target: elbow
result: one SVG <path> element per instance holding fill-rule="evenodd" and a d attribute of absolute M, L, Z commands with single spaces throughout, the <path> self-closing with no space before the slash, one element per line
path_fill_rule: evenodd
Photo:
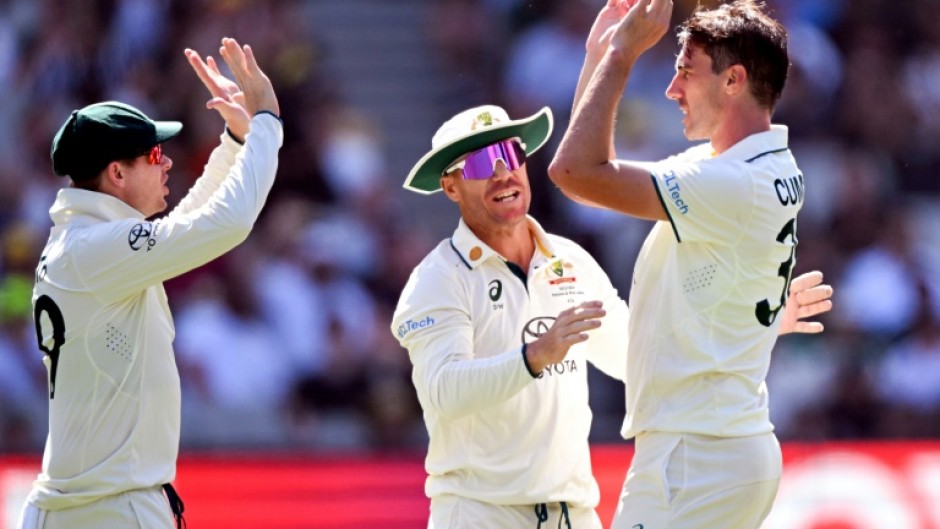
<path fill-rule="evenodd" d="M 468 414 L 470 412 L 463 406 L 439 392 L 433 392 L 428 400 L 429 407 L 439 416 L 444 419 L 450 421 L 456 420 Z"/>
<path fill-rule="evenodd" d="M 240 244 L 246 240 L 250 234 L 252 230 L 253 224 L 246 225 L 240 225 L 233 229 L 231 235 L 236 245 Z"/>
<path fill-rule="evenodd" d="M 228 251 L 242 244 L 248 237 L 251 231 L 251 226 L 236 225 L 226 230 L 224 236 L 220 240 L 226 249 L 225 251 Z"/>
<path fill-rule="evenodd" d="M 557 155 L 548 166 L 548 175 L 551 181 L 557 186 L 563 190 L 570 186 L 571 180 L 574 174 L 574 170 L 570 163 L 564 158 Z"/>
<path fill-rule="evenodd" d="M 457 420 L 469 414 L 472 410 L 472 403 L 463 401 L 450 391 L 450 385 L 446 383 L 441 379 L 444 377 L 439 377 L 427 387 L 424 392 L 426 398 L 422 399 L 419 391 L 419 401 L 426 402 L 428 408 L 442 418 L 449 421 Z"/>

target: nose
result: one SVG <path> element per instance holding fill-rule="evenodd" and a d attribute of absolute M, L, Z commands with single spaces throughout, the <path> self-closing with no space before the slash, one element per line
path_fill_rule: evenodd
<path fill-rule="evenodd" d="M 172 160 L 169 156 L 164 153 L 162 156 L 161 164 L 164 169 L 164 171 L 168 171 L 172 168 L 173 164 Z"/>
<path fill-rule="evenodd" d="M 508 169 L 507 164 L 501 159 L 497 159 L 494 164 L 494 172 L 493 179 L 503 179 L 507 178 L 512 175 L 512 171 Z"/>
<path fill-rule="evenodd" d="M 668 99 L 673 100 L 679 100 L 681 96 L 681 91 L 678 86 L 678 80 L 679 78 L 677 73 L 673 78 L 666 90 L 665 95 Z"/>

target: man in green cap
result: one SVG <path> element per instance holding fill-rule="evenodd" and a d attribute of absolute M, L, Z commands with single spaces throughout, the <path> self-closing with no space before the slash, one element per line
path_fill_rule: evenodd
<path fill-rule="evenodd" d="M 575 242 L 546 232 L 528 213 L 531 195 L 525 159 L 544 145 L 552 132 L 552 117 L 547 107 L 532 116 L 513 121 L 501 107 L 489 105 L 464 110 L 443 124 L 432 139 L 432 149 L 415 164 L 403 187 L 425 195 L 441 191 L 458 206 L 461 216 L 453 236 L 441 242 L 414 270 L 402 292 L 390 329 L 408 353 L 414 367 L 412 376 L 429 435 L 425 492 L 431 500 L 429 529 L 548 527 L 599 529 L 602 525 L 595 511 L 600 491 L 592 474 L 588 438 L 591 423 L 587 379 L 587 362 L 622 381 L 627 368 L 628 308 L 596 261 Z M 797 320 L 828 309 L 815 305 L 803 307 L 795 295 L 814 284 L 797 279 L 779 332 L 805 332 L 812 328 Z"/>
<path fill-rule="evenodd" d="M 219 51 L 234 75 L 234 81 L 224 78 L 211 56 L 204 61 L 195 51 L 185 50 L 187 59 L 212 96 L 206 107 L 220 112 L 227 127 L 200 177 L 179 205 L 168 216 L 147 220 L 166 209 L 167 179 L 174 162 L 163 150 L 163 143 L 180 133 L 181 123 L 153 121 L 136 108 L 117 102 L 97 103 L 72 112 L 54 138 L 51 155 L 54 173 L 71 178 L 71 186 L 60 190 L 50 212 L 54 224 L 36 271 L 33 306 L 38 341 L 49 373 L 49 432 L 41 471 L 29 495 L 19 522 L 19 529 L 144 527 L 168 529 L 182 523 L 182 502 L 172 487 L 180 435 L 180 382 L 172 347 L 173 324 L 162 282 L 195 268 L 227 252 L 247 238 L 273 183 L 283 134 L 278 102 L 270 81 L 257 64 L 250 48 L 226 37 Z"/>

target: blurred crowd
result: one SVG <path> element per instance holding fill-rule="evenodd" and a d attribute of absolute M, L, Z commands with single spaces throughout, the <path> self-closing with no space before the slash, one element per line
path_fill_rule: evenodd
<path fill-rule="evenodd" d="M 182 120 L 183 134 L 165 146 L 173 161 L 170 203 L 175 204 L 199 174 L 222 129 L 222 120 L 203 106 L 208 97 L 183 58 L 184 47 L 215 56 L 222 35 L 250 43 L 277 90 L 286 124 L 277 183 L 253 235 L 233 253 L 165 284 L 176 321 L 176 351 L 184 390 L 182 449 L 369 450 L 420 449 L 427 439 L 410 379 L 410 363 L 388 329 L 392 311 L 412 267 L 457 224 L 457 208 L 449 209 L 446 222 L 421 223 L 422 212 L 408 206 L 400 185 L 412 163 L 428 149 L 437 123 L 473 104 L 497 103 L 519 118 L 547 105 L 556 115 L 556 145 L 567 122 L 588 30 L 603 0 L 285 0 L 98 0 L 91 2 L 0 0 L 0 327 L 0 452 L 40 452 L 46 432 L 47 375 L 38 349 L 30 299 L 34 269 L 50 226 L 48 209 L 63 181 L 52 174 L 49 158 L 51 137 L 72 109 L 110 98 L 134 104 L 156 119 Z M 774 120 L 790 126 L 791 145 L 806 179 L 806 203 L 799 219 L 796 274 L 819 268 L 836 290 L 835 305 L 822 336 L 787 336 L 778 341 L 769 377 L 772 417 L 783 440 L 807 440 L 940 437 L 940 245 L 940 27 L 935 22 L 940 0 L 767 0 L 790 31 L 791 74 Z M 436 120 L 427 130 L 384 127 L 359 100 L 328 66 L 337 46 L 316 25 L 317 8 L 326 2 L 335 10 L 408 9 L 417 14 L 410 29 L 430 59 L 430 87 L 415 97 Z M 579 241 L 597 257 L 625 298 L 629 294 L 633 262 L 650 224 L 579 206 L 561 197 L 544 173 L 555 144 L 528 161 L 535 215 L 546 228 Z M 675 39 L 670 34 L 636 66 L 620 110 L 617 150 L 622 157 L 655 160 L 685 148 L 677 106 L 662 95 L 674 71 Z M 592 371 L 593 440 L 616 441 L 623 410 L 622 388 Z M 677 25 L 697 2 L 676 0 Z M 388 151 L 392 138 L 410 154 L 403 162 Z"/>

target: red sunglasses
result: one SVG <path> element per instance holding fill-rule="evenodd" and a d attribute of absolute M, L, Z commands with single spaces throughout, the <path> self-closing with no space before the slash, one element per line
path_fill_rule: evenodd
<path fill-rule="evenodd" d="M 163 159 L 162 147 L 161 144 L 156 144 L 146 153 L 148 162 L 151 165 L 159 165 L 162 163 Z"/>

